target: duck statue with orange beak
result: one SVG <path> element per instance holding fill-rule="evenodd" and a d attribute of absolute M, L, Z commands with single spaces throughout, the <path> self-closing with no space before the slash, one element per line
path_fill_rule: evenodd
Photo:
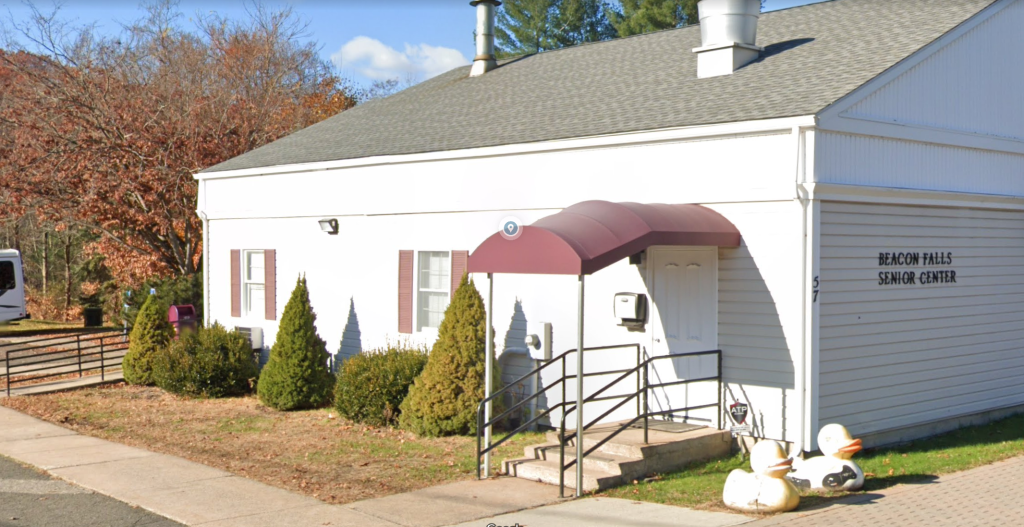
<path fill-rule="evenodd" d="M 823 455 L 805 460 L 794 459 L 794 472 L 786 477 L 799 488 L 809 490 L 839 490 L 852 491 L 859 490 L 864 485 L 864 474 L 861 468 L 851 459 L 854 454 L 862 449 L 862 440 L 852 438 L 845 427 L 839 424 L 830 424 L 823 427 L 818 433 L 818 445 Z"/>
<path fill-rule="evenodd" d="M 795 486 L 785 478 L 792 468 L 793 460 L 787 457 L 777 441 L 765 440 L 758 443 L 751 449 L 750 459 L 752 474 L 739 469 L 733 470 L 728 477 L 723 492 L 723 500 L 728 507 L 745 512 L 765 513 L 784 512 L 793 510 L 799 505 L 800 495 Z"/>

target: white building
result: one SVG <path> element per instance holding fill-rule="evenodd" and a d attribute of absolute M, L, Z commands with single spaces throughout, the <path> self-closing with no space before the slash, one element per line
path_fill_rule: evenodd
<path fill-rule="evenodd" d="M 837 0 L 760 15 L 756 45 L 702 41 L 698 26 L 547 52 L 508 61 L 477 77 L 460 68 L 383 100 L 371 102 L 200 173 L 198 210 L 205 223 L 207 316 L 227 326 L 262 327 L 268 348 L 296 277 L 306 274 L 321 335 L 333 350 L 371 349 L 395 340 L 429 344 L 469 255 L 513 216 L 524 226 L 590 200 L 646 204 L 697 204 L 731 221 L 742 237 L 739 246 L 640 246 L 635 264 L 624 258 L 587 276 L 585 345 L 639 344 L 651 355 L 722 349 L 725 405 L 748 402 L 754 435 L 792 442 L 812 451 L 819 426 L 839 421 L 870 445 L 925 435 L 971 420 L 1024 409 L 1024 69 L 1024 0 Z M 498 347 L 522 348 L 523 324 L 552 323 L 554 354 L 576 347 L 576 275 L 495 274 L 494 317 Z M 613 295 L 620 292 L 644 293 L 653 300 L 646 332 L 628 332 L 612 312 Z M 552 253 L 527 243 L 506 255 L 518 265 L 551 263 Z M 608 368 L 631 367 L 635 354 L 597 351 L 587 364 Z M 597 238 L 622 219 L 612 216 L 593 221 Z M 657 374 L 670 378 L 696 374 L 677 364 Z M 335 219 L 337 235 L 324 234 L 317 221 Z M 472 276 L 486 297 L 486 274 Z"/>

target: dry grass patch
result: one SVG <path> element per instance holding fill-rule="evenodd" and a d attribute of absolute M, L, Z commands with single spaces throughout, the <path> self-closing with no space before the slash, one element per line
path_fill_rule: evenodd
<path fill-rule="evenodd" d="M 0 404 L 88 435 L 185 458 L 285 489 L 305 494 L 329 503 L 338 504 L 415 490 L 438 484 L 475 477 L 475 437 L 426 439 L 398 429 L 365 427 L 337 417 L 333 409 L 281 413 L 260 405 L 255 397 L 206 400 L 185 399 L 151 388 L 118 384 L 63 393 L 4 399 Z M 493 459 L 522 456 L 522 446 L 541 441 L 541 434 L 528 434 L 507 443 Z"/>

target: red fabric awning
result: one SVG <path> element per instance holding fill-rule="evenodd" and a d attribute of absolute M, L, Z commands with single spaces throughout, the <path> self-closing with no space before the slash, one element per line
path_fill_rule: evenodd
<path fill-rule="evenodd" d="M 522 233 L 515 240 L 507 240 L 500 231 L 486 239 L 469 257 L 468 271 L 473 273 L 551 274 L 568 275 L 591 274 L 629 256 L 656 245 L 738 247 L 741 236 L 735 226 L 720 214 L 703 206 L 688 204 L 648 204 L 587 201 L 569 207 L 560 212 L 539 220 L 532 225 L 521 227 Z"/>

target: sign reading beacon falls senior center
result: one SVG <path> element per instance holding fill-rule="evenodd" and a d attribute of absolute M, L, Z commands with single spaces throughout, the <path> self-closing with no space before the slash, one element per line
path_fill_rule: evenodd
<path fill-rule="evenodd" d="M 878 257 L 879 267 L 925 267 L 930 269 L 917 271 L 905 270 L 880 271 L 878 275 L 878 285 L 882 286 L 891 285 L 914 285 L 925 286 L 941 284 L 957 284 L 957 271 L 947 268 L 953 265 L 953 252 L 879 252 Z M 948 269 L 935 269 L 944 267 Z"/>

